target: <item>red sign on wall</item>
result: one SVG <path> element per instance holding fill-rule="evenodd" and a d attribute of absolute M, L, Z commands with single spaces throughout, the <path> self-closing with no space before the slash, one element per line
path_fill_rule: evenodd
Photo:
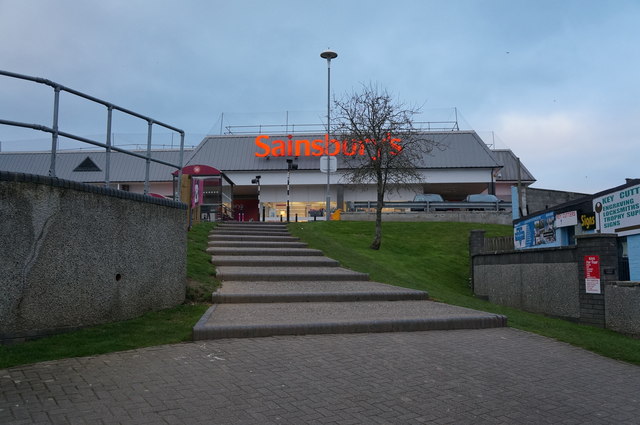
<path fill-rule="evenodd" d="M 595 255 L 584 256 L 585 284 L 586 293 L 601 294 L 600 267 L 600 260 L 599 256 Z"/>

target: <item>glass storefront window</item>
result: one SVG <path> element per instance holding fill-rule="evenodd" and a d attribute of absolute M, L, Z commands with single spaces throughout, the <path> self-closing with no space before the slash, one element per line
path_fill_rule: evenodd
<path fill-rule="evenodd" d="M 290 221 L 294 221 L 297 213 L 298 221 L 311 220 L 315 217 L 324 217 L 324 212 L 326 204 L 323 202 L 290 202 Z M 280 216 L 284 222 L 286 219 L 286 202 L 268 202 L 263 204 L 265 208 L 266 216 L 272 220 L 280 220 Z M 331 203 L 332 210 L 335 209 L 335 203 Z"/>

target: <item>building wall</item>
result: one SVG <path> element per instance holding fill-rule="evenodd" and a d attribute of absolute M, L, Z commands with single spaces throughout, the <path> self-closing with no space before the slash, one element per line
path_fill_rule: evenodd
<path fill-rule="evenodd" d="M 501 200 L 508 202 L 512 202 L 512 197 L 511 188 L 514 184 L 501 182 L 496 182 L 495 187 L 495 195 Z"/>
<path fill-rule="evenodd" d="M 490 170 L 470 168 L 465 169 L 454 168 L 448 169 L 421 170 L 420 173 L 422 182 L 433 183 L 491 183 L 491 177 Z M 265 186 L 286 184 L 287 172 L 285 164 L 281 170 L 241 171 L 234 171 L 224 170 L 225 174 L 237 185 L 251 185 L 251 180 L 257 175 L 262 175 L 261 184 Z M 291 172 L 291 180 L 292 184 L 317 184 L 326 183 L 327 175 L 317 170 L 296 170 Z M 331 173 L 331 184 L 337 183 L 346 184 L 348 183 L 342 178 L 343 172 L 338 169 L 338 173 Z"/>
<path fill-rule="evenodd" d="M 640 281 L 640 234 L 633 235 L 627 236 L 627 248 L 629 263 L 629 270 L 630 274 L 629 276 L 631 281 Z"/>
<path fill-rule="evenodd" d="M 549 190 L 533 188 L 528 187 L 523 189 L 523 203 L 526 208 L 523 212 L 524 215 L 532 214 L 536 212 L 545 210 L 564 203 L 582 198 L 588 195 L 580 193 Z"/>
<path fill-rule="evenodd" d="M 148 311 L 175 306 L 184 301 L 186 278 L 186 217 L 184 204 L 80 183 L 38 176 L 0 172 L 0 271 L 0 340 L 5 341 L 46 334 L 91 325 L 136 317 Z"/>

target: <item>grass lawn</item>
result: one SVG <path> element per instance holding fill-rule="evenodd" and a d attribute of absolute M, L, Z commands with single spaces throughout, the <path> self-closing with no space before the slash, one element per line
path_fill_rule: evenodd
<path fill-rule="evenodd" d="M 88 356 L 157 345 L 176 343 L 191 340 L 192 328 L 209 306 L 211 294 L 218 283 L 213 276 L 214 268 L 210 261 L 211 256 L 204 251 L 207 246 L 207 236 L 214 223 L 202 223 L 194 226 L 188 234 L 187 273 L 187 301 L 182 305 L 169 309 L 148 313 L 135 319 L 96 326 L 80 330 L 17 344 L 0 347 L 0 369 L 18 365 L 70 357 Z"/>
<path fill-rule="evenodd" d="M 640 365 L 640 341 L 611 331 L 496 305 L 473 296 L 469 283 L 468 235 L 471 229 L 485 229 L 487 237 L 512 235 L 512 227 L 471 223 L 427 223 L 395 222 L 383 223 L 383 236 L 381 249 L 377 251 L 369 249 L 374 233 L 374 222 L 322 222 L 315 222 L 290 224 L 291 233 L 305 240 L 311 247 L 323 250 L 329 257 L 339 260 L 342 265 L 357 271 L 369 273 L 372 280 L 427 291 L 432 299 L 452 304 L 507 315 L 509 326 L 554 338 L 593 351 L 602 355 Z"/>

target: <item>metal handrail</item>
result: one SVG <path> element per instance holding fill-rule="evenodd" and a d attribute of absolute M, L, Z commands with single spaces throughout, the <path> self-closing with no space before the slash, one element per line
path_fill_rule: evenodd
<path fill-rule="evenodd" d="M 418 209 L 426 211 L 439 210 L 472 210 L 476 209 L 490 211 L 498 211 L 502 209 L 508 209 L 512 208 L 512 202 L 457 202 L 453 201 L 435 202 L 417 202 L 385 201 L 382 208 L 409 208 Z M 355 201 L 350 203 L 353 208 L 372 209 L 377 207 L 377 201 Z"/>
<path fill-rule="evenodd" d="M 326 132 L 326 125 L 320 124 L 258 124 L 254 125 L 225 125 L 226 135 L 239 135 L 254 134 L 258 133 L 263 134 L 281 134 L 285 133 L 312 134 L 322 133 Z M 416 130 L 433 131 L 458 131 L 459 127 L 457 121 L 423 121 L 414 123 Z M 296 131 L 296 127 L 300 128 L 301 130 Z M 447 126 L 444 124 L 450 124 Z"/>
<path fill-rule="evenodd" d="M 184 144 L 185 132 L 178 128 L 95 97 L 67 87 L 47 79 L 0 70 L 0 75 L 47 85 L 54 89 L 54 100 L 53 123 L 52 127 L 41 125 L 0 119 L 0 124 L 32 129 L 52 133 L 51 159 L 49 173 L 49 177 L 56 177 L 56 158 L 58 138 L 60 136 L 96 146 L 106 148 L 105 186 L 110 187 L 110 154 L 112 150 L 146 160 L 144 195 L 149 193 L 150 162 L 166 165 L 177 169 L 180 177 L 184 161 Z M 59 130 L 58 126 L 59 104 L 59 94 L 63 91 L 102 105 L 106 107 L 108 112 L 107 119 L 106 144 Z M 112 146 L 111 141 L 111 135 L 112 113 L 114 109 L 137 118 L 147 121 L 148 125 L 147 142 L 147 151 L 145 156 L 128 150 Z M 174 164 L 151 157 L 152 128 L 154 124 L 179 133 L 181 137 L 180 145 L 179 164 Z M 179 192 L 173 198 L 179 200 Z"/>

